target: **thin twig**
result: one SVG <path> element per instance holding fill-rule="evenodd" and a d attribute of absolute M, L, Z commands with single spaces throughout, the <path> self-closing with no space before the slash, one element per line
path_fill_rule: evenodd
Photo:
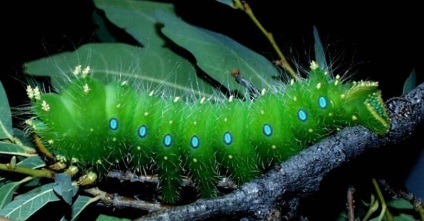
<path fill-rule="evenodd" d="M 84 190 L 85 192 L 95 196 L 105 204 L 105 205 L 114 207 L 115 208 L 132 208 L 149 211 L 155 211 L 167 209 L 172 208 L 169 206 L 162 205 L 159 203 L 151 203 L 140 200 L 134 199 L 135 198 L 124 197 L 117 194 L 113 194 L 105 192 L 97 188 L 89 188 L 91 189 L 86 189 Z"/>
<path fill-rule="evenodd" d="M 280 61 L 278 62 L 284 69 L 290 73 L 295 80 L 298 80 L 298 77 L 295 70 L 292 68 L 283 54 L 280 49 L 278 45 L 275 41 L 272 33 L 267 31 L 262 25 L 256 17 L 253 12 L 249 5 L 249 4 L 244 1 L 236 0 L 234 0 L 234 7 L 243 10 L 251 19 L 266 37 L 280 58 Z"/>
<path fill-rule="evenodd" d="M 24 167 L 18 166 L 19 165 L 12 166 L 9 164 L 0 164 L 0 170 L 16 173 L 28 175 L 33 177 L 37 177 L 54 178 L 55 174 L 53 171 L 45 169 L 32 169 Z"/>
<path fill-rule="evenodd" d="M 353 186 L 351 186 L 348 188 L 347 195 L 347 199 L 349 215 L 349 221 L 353 221 L 355 220 L 354 205 L 353 192 L 354 194 L 355 190 Z"/>
<path fill-rule="evenodd" d="M 390 221 L 394 220 L 390 213 L 387 207 L 387 205 L 384 198 L 382 193 L 379 187 L 375 178 L 374 179 L 373 177 L 372 182 L 377 193 L 377 195 L 380 201 L 382 209 L 378 220 L 382 220 L 383 216 L 386 215 L 387 219 Z"/>

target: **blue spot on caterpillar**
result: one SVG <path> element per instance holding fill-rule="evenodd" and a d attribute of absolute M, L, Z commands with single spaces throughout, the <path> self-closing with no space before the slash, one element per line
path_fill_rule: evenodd
<path fill-rule="evenodd" d="M 146 137 L 147 133 L 147 127 L 144 125 L 143 125 L 139 127 L 138 131 L 138 135 L 141 139 L 142 138 Z"/>
<path fill-rule="evenodd" d="M 118 126 L 118 120 L 115 118 L 111 118 L 109 122 L 109 126 L 111 130 L 117 130 Z"/>
<path fill-rule="evenodd" d="M 327 106 L 327 101 L 325 97 L 324 96 L 320 96 L 318 102 L 318 104 L 321 109 L 325 109 Z"/>
<path fill-rule="evenodd" d="M 200 142 L 199 138 L 195 135 L 191 138 L 190 142 L 191 146 L 193 149 L 197 149 L 199 147 L 200 143 Z"/>
<path fill-rule="evenodd" d="M 223 140 L 226 145 L 230 145 L 233 141 L 233 138 L 230 132 L 225 132 L 223 138 Z"/>
<path fill-rule="evenodd" d="M 299 109 L 298 111 L 298 115 L 299 121 L 300 119 L 303 123 L 304 122 L 306 121 L 308 117 L 306 111 L 302 109 Z"/>
<path fill-rule="evenodd" d="M 170 147 L 172 144 L 172 136 L 173 135 L 167 134 L 164 136 L 163 143 L 165 146 L 166 147 Z"/>
<path fill-rule="evenodd" d="M 271 136 L 272 134 L 272 127 L 268 124 L 264 124 L 263 128 L 263 132 L 265 136 Z"/>
<path fill-rule="evenodd" d="M 229 175 L 239 185 L 258 176 L 268 165 L 282 161 L 340 128 L 355 125 L 362 125 L 379 134 L 385 134 L 389 130 L 390 120 L 376 82 L 363 81 L 359 82 L 342 82 L 339 77 L 334 78 L 313 63 L 307 79 L 303 79 L 286 86 L 283 92 L 279 89 L 259 94 L 251 103 L 236 100 L 220 103 L 202 100 L 198 102 L 183 102 L 152 95 L 146 91 L 139 91 L 128 85 L 115 82 L 105 85 L 99 81 L 87 76 L 74 79 L 58 94 L 46 93 L 37 98 L 32 98 L 32 110 L 35 116 L 30 129 L 48 143 L 48 150 L 67 161 L 75 161 L 82 170 L 94 170 L 101 176 L 117 162 L 126 160 L 128 155 L 132 156 L 131 162 L 126 162 L 134 170 L 141 171 L 145 168 L 154 168 L 159 177 L 163 202 L 175 203 L 178 197 L 182 176 L 190 176 L 202 197 L 216 196 L 217 176 Z M 68 115 L 72 119 L 64 119 Z M 112 136 L 114 142 L 110 142 Z"/>

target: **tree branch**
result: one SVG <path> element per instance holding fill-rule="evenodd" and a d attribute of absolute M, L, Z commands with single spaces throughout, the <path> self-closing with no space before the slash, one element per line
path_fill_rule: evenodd
<path fill-rule="evenodd" d="M 175 207 L 171 209 L 154 212 L 142 217 L 137 220 L 202 220 L 223 215 L 236 214 L 243 214 L 259 220 L 278 219 L 277 202 L 290 202 L 294 199 L 310 196 L 318 191 L 321 182 L 331 171 L 371 150 L 381 149 L 389 145 L 397 144 L 411 136 L 419 124 L 423 124 L 424 114 L 424 83 L 406 95 L 390 99 L 387 103 L 389 114 L 391 118 L 391 130 L 386 136 L 379 136 L 360 126 L 347 128 L 336 134 L 304 150 L 297 155 L 282 163 L 278 169 L 272 170 L 263 176 L 244 185 L 240 188 L 229 194 L 214 199 L 201 199 L 191 204 Z"/>

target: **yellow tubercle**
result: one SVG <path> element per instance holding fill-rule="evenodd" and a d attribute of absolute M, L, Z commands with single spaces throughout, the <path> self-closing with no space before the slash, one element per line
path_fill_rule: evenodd
<path fill-rule="evenodd" d="M 234 98 L 234 97 L 235 96 L 231 95 L 228 100 L 228 102 L 232 102 Z"/>
<path fill-rule="evenodd" d="M 89 93 L 90 89 L 91 90 L 87 83 L 83 86 L 83 90 L 85 94 L 86 92 L 86 94 Z"/>
<path fill-rule="evenodd" d="M 78 66 L 75 66 L 72 72 L 74 76 L 77 76 L 81 73 L 82 67 L 81 65 L 76 65 Z"/>
<path fill-rule="evenodd" d="M 319 65 L 314 61 L 312 61 L 310 66 L 311 70 L 315 70 L 319 68 Z"/>
<path fill-rule="evenodd" d="M 29 99 L 33 99 L 34 97 L 34 93 L 32 87 L 29 85 L 27 85 L 26 92 Z"/>
<path fill-rule="evenodd" d="M 46 112 L 50 110 L 50 107 L 44 99 L 42 102 L 42 110 Z"/>
<path fill-rule="evenodd" d="M 90 66 L 88 66 L 83 69 L 85 70 L 82 70 L 81 75 L 82 78 L 86 78 L 91 71 L 91 70 Z"/>
<path fill-rule="evenodd" d="M 86 175 L 82 176 L 78 182 L 78 184 L 83 186 L 93 184 L 97 179 L 97 174 L 93 172 L 88 172 Z"/>
<path fill-rule="evenodd" d="M 266 90 L 264 87 L 261 91 L 261 95 L 263 96 L 264 94 L 265 96 Z"/>

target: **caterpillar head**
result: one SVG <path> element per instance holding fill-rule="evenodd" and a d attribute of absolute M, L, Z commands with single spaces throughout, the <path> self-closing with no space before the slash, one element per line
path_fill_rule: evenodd
<path fill-rule="evenodd" d="M 359 82 L 354 82 L 350 85 L 351 87 L 346 91 L 345 96 L 346 103 L 345 110 L 347 114 L 346 116 L 352 116 L 350 121 L 356 122 L 353 124 L 358 124 L 362 125 L 375 132 L 379 134 L 384 134 L 388 132 L 390 128 L 390 119 L 387 113 L 386 108 L 381 96 L 381 91 L 377 90 L 378 84 L 377 82 L 364 81 Z"/>

